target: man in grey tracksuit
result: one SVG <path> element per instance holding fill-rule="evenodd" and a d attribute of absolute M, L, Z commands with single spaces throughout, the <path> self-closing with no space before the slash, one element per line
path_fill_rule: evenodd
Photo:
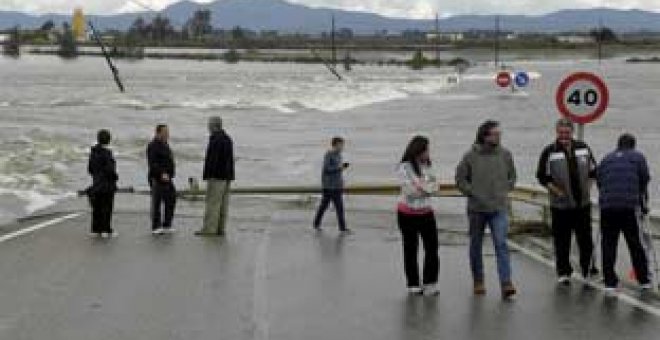
<path fill-rule="evenodd" d="M 492 121 L 488 121 L 481 125 L 477 134 L 477 141 L 465 155 L 457 168 L 456 175 L 456 182 L 460 191 L 468 197 L 468 207 L 470 246 L 470 261 L 474 282 L 474 294 L 479 295 L 485 294 L 484 273 L 482 254 L 483 240 L 486 226 L 490 227 L 497 259 L 497 265 L 502 291 L 502 295 L 505 299 L 513 296 L 516 292 L 511 280 L 512 276 L 507 238 L 509 225 L 508 214 L 509 201 L 508 194 L 514 188 L 517 177 L 513 158 L 511 152 L 500 145 L 500 136 L 499 123 Z"/>
<path fill-rule="evenodd" d="M 552 214 L 552 227 L 554 242 L 557 274 L 559 278 L 558 282 L 562 284 L 568 284 L 573 271 L 570 261 L 570 255 L 572 232 L 576 235 L 579 251 L 582 274 L 585 278 L 597 273 L 596 267 L 592 266 L 594 245 L 592 235 L 591 198 L 590 194 L 591 184 L 596 177 L 596 161 L 588 145 L 573 138 L 574 126 L 572 122 L 566 119 L 560 119 L 556 125 L 557 138 L 555 142 L 547 146 L 543 151 L 539 160 L 537 171 L 537 178 L 540 184 L 548 189 Z"/>

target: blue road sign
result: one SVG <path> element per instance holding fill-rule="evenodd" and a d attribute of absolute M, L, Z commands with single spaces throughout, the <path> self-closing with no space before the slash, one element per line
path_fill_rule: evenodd
<path fill-rule="evenodd" d="M 515 76 L 515 83 L 517 87 L 526 87 L 528 84 L 529 86 L 530 79 L 529 75 L 525 72 L 517 72 Z"/>

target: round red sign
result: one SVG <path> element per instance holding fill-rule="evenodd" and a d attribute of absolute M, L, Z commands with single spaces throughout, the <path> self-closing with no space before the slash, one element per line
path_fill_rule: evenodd
<path fill-rule="evenodd" d="M 496 79 L 497 85 L 504 88 L 510 86 L 512 81 L 511 74 L 508 72 L 503 71 L 503 72 L 498 73 Z"/>
<path fill-rule="evenodd" d="M 562 115 L 577 124 L 589 124 L 599 119 L 605 112 L 609 104 L 609 91 L 604 81 L 595 74 L 587 72 L 577 72 L 564 79 L 559 86 L 556 95 L 556 105 Z"/>

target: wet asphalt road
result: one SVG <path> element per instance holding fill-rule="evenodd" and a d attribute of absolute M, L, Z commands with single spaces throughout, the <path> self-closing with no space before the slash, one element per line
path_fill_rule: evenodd
<path fill-rule="evenodd" d="M 472 297 L 464 238 L 450 234 L 444 235 L 441 247 L 441 295 L 435 298 L 406 296 L 404 288 L 399 240 L 390 212 L 352 211 L 348 217 L 357 233 L 346 237 L 338 235 L 331 218 L 323 233 L 311 232 L 308 227 L 311 212 L 307 208 L 273 202 L 254 208 L 235 209 L 227 239 L 199 239 L 191 234 L 202 223 L 198 208 L 183 206 L 177 219 L 178 234 L 154 238 L 149 233 L 147 215 L 121 208 L 114 221 L 120 236 L 112 241 L 87 238 L 88 214 L 0 243 L 0 339 L 98 340 L 115 339 L 237 339 L 319 340 L 354 339 L 655 339 L 660 335 L 660 318 L 619 300 L 606 299 L 599 291 L 575 283 L 570 287 L 556 288 L 552 270 L 518 253 L 513 254 L 514 274 L 520 293 L 514 302 L 500 301 L 493 257 L 487 255 L 488 295 L 482 298 Z M 3 231 L 8 233 L 41 222 L 36 219 Z"/>

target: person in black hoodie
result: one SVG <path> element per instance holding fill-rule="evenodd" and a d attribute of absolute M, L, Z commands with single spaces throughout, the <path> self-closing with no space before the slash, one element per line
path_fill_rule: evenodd
<path fill-rule="evenodd" d="M 92 177 L 92 185 L 86 190 L 88 195 L 92 210 L 91 234 L 95 236 L 106 237 L 114 237 L 116 235 L 111 226 L 114 198 L 117 188 L 116 184 L 118 180 L 118 176 L 116 172 L 116 165 L 112 151 L 107 148 L 111 140 L 111 133 L 107 130 L 100 130 L 97 135 L 98 144 L 92 147 L 89 159 L 88 168 L 88 172 Z"/>
<path fill-rule="evenodd" d="M 167 125 L 161 124 L 156 127 L 156 133 L 154 138 L 149 144 L 147 148 L 148 170 L 148 178 L 151 189 L 152 199 L 151 215 L 152 219 L 152 234 L 157 235 L 173 232 L 172 223 L 176 202 L 176 190 L 173 181 L 175 177 L 175 164 L 173 154 L 168 143 L 169 137 L 169 130 Z M 161 206 L 164 206 L 164 214 L 161 214 Z"/>
<path fill-rule="evenodd" d="M 207 181 L 206 204 L 203 229 L 194 233 L 199 236 L 223 236 L 225 233 L 225 228 L 227 219 L 230 190 L 230 184 L 235 178 L 233 143 L 232 139 L 227 134 L 223 128 L 221 117 L 210 117 L 208 126 L 210 134 L 209 141 L 206 153 L 203 175 L 203 179 Z"/>

